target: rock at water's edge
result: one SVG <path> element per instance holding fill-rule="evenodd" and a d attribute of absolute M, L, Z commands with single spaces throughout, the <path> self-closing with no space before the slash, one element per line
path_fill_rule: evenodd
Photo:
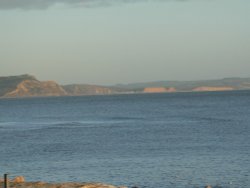
<path fill-rule="evenodd" d="M 12 182 L 17 183 L 24 183 L 25 182 L 25 178 L 22 176 L 19 176 L 15 177 L 12 181 Z"/>

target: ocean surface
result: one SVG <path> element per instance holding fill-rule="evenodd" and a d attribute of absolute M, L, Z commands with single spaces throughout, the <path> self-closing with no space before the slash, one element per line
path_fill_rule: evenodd
<path fill-rule="evenodd" d="M 13 177 L 19 175 L 24 175 L 27 181 L 37 181 L 60 182 L 72 181 L 87 182 L 103 182 L 116 185 L 122 185 L 130 187 L 135 186 L 142 188 L 202 188 L 206 185 L 228 188 L 250 188 L 250 91 L 229 91 L 227 92 L 210 92 L 188 93 L 122 95 L 100 96 L 63 97 L 8 99 L 0 99 L 0 171 L 1 175 L 7 172 Z"/>

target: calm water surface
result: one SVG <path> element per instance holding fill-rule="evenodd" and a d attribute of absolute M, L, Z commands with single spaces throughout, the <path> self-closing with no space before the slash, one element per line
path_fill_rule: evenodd
<path fill-rule="evenodd" d="M 0 99 L 0 173 L 10 172 L 11 176 L 22 175 L 29 181 L 47 181 L 54 182 L 77 181 L 86 182 L 93 181 L 104 182 L 117 185 L 135 186 L 147 188 L 184 188 L 203 187 L 208 184 L 221 186 L 225 188 L 250 188 L 250 91 L 158 94 L 70 97 L 11 99 Z"/>

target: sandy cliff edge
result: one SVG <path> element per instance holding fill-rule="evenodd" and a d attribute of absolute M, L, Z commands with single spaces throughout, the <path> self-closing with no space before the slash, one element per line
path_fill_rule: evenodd
<path fill-rule="evenodd" d="M 144 88 L 143 93 L 157 93 L 172 92 L 176 92 L 176 89 L 172 87 L 171 88 L 159 87 L 146 87 L 148 88 Z"/>
<path fill-rule="evenodd" d="M 16 89 L 12 91 L 5 94 L 4 97 L 23 97 L 42 96 L 62 96 L 67 95 L 66 91 L 59 85 L 56 82 L 52 81 L 46 81 L 42 82 L 35 80 L 25 80 L 23 81 L 17 85 Z"/>
<path fill-rule="evenodd" d="M 201 86 L 202 87 L 198 87 L 191 90 L 194 91 L 198 91 L 196 92 L 203 91 L 230 91 L 235 89 L 231 87 L 215 87 Z"/>

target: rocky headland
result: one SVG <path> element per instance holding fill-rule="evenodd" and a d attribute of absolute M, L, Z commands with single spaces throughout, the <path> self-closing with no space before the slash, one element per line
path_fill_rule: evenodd
<path fill-rule="evenodd" d="M 4 97 L 23 97 L 42 96 L 62 96 L 67 95 L 66 91 L 54 81 L 47 81 L 41 82 L 37 80 L 25 80 L 21 82 L 20 82 L 13 91 L 8 92 L 4 94 Z"/>
<path fill-rule="evenodd" d="M 41 81 L 37 80 L 34 76 L 28 75 L 22 75 L 20 76 L 0 77 L 0 97 L 27 97 L 48 96 L 62 96 L 67 95 L 66 91 L 58 84 L 56 82 L 52 81 Z"/>

